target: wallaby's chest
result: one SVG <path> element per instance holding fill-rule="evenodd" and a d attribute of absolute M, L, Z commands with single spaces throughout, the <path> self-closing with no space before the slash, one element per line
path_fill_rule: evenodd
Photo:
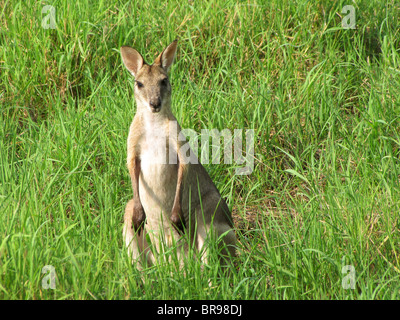
<path fill-rule="evenodd" d="M 169 168 L 164 165 L 171 165 L 169 169 L 173 170 L 176 168 L 177 160 L 177 153 L 174 147 L 176 144 L 177 137 L 170 133 L 168 122 L 166 123 L 162 122 L 148 125 L 142 137 L 140 149 L 141 153 L 140 155 L 142 164 L 144 161 L 150 167 L 161 167 L 166 170 Z"/>
<path fill-rule="evenodd" d="M 139 184 L 141 200 L 145 209 L 149 210 L 153 209 L 159 212 L 160 209 L 166 213 L 171 211 L 175 194 L 178 170 L 176 151 L 173 146 L 176 145 L 171 141 L 174 137 L 169 137 L 168 124 L 154 125 L 146 129 L 141 141 L 140 151 L 141 165 L 141 171 Z"/>

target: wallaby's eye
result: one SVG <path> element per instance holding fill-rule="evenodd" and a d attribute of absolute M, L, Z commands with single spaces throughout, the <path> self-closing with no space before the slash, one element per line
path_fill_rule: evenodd
<path fill-rule="evenodd" d="M 138 88 L 143 88 L 144 87 L 143 83 L 142 83 L 138 81 L 136 81 L 136 84 Z"/>
<path fill-rule="evenodd" d="M 161 85 L 163 86 L 167 86 L 168 82 L 168 80 L 169 79 L 165 78 L 161 80 Z"/>

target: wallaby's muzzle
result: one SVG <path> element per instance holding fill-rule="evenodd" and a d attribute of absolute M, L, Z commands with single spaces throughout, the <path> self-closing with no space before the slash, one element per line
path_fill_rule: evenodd
<path fill-rule="evenodd" d="M 154 113 L 156 113 L 160 111 L 161 109 L 161 99 L 159 98 L 157 99 L 151 100 L 149 103 L 151 111 Z"/>

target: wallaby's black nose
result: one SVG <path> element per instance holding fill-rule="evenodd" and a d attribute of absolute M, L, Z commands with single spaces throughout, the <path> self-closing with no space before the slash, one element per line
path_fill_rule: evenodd
<path fill-rule="evenodd" d="M 149 103 L 151 108 L 153 112 L 157 112 L 160 111 L 161 107 L 161 99 L 158 99 L 150 101 L 150 103 Z"/>

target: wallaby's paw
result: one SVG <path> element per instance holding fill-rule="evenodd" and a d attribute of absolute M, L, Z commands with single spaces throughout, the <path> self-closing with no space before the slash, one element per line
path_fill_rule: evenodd
<path fill-rule="evenodd" d="M 138 201 L 136 202 L 135 200 L 133 207 L 133 211 L 132 222 L 134 230 L 140 235 L 140 234 L 143 230 L 146 217 L 144 210 L 140 202 Z"/>
<path fill-rule="evenodd" d="M 183 233 L 186 227 L 182 212 L 180 209 L 174 209 L 174 207 L 172 211 L 171 217 L 170 219 L 174 227 L 179 233 Z"/>

